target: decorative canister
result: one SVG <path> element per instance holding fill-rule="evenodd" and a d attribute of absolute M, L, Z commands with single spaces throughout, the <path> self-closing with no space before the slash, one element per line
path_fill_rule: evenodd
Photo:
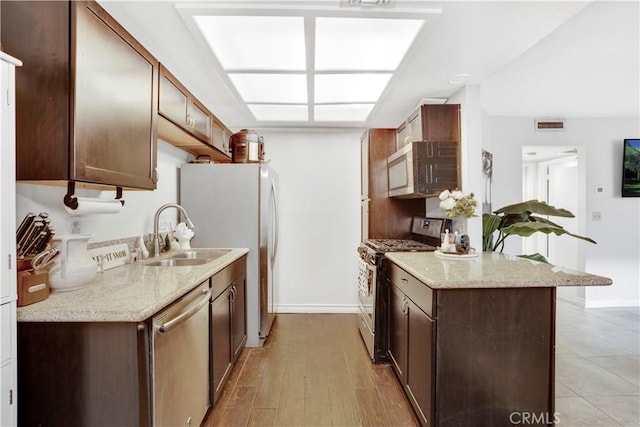
<path fill-rule="evenodd" d="M 262 151 L 261 142 L 261 138 L 256 131 L 248 129 L 242 129 L 230 137 L 230 146 L 232 153 L 232 163 L 257 163 L 261 161 L 260 154 Z"/>

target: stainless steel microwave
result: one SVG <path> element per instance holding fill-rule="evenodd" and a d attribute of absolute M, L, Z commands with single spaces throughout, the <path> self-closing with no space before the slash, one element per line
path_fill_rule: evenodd
<path fill-rule="evenodd" d="M 388 186 L 388 197 L 405 198 L 424 198 L 438 195 L 442 190 L 459 188 L 459 173 L 458 169 L 459 157 L 459 144 L 455 142 L 438 142 L 416 141 L 406 145 L 387 158 Z"/>

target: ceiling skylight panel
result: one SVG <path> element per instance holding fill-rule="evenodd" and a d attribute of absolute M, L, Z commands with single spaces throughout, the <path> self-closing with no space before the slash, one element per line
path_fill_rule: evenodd
<path fill-rule="evenodd" d="M 423 25 L 424 21 L 415 19 L 339 18 L 318 17 L 316 23 L 315 70 L 370 70 L 391 71 L 396 70 Z"/>
<path fill-rule="evenodd" d="M 392 75 L 387 73 L 379 74 L 366 74 L 317 74 L 315 77 L 315 103 L 330 103 L 347 102 L 356 103 L 377 102 L 380 96 L 387 85 Z"/>
<path fill-rule="evenodd" d="M 305 74 L 235 74 L 228 74 L 231 81 L 242 98 L 247 103 L 307 103 L 307 79 Z"/>
<path fill-rule="evenodd" d="M 247 104 L 250 110 L 257 120 L 264 121 L 308 121 L 308 109 L 307 105 L 282 105 L 260 104 Z"/>
<path fill-rule="evenodd" d="M 251 16 L 194 16 L 195 21 L 224 70 L 276 70 L 299 71 L 306 69 L 304 22 L 303 17 Z"/>
<path fill-rule="evenodd" d="M 315 121 L 338 122 L 364 122 L 367 118 L 373 108 L 374 104 L 348 104 L 326 105 L 316 105 L 314 108 L 314 113 Z"/>

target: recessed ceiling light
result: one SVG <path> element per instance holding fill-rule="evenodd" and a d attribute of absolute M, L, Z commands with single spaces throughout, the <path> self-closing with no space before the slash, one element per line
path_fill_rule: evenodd
<path fill-rule="evenodd" d="M 462 84 L 467 82 L 470 78 L 470 74 L 464 73 L 457 73 L 459 74 L 452 75 L 449 80 L 450 85 L 451 84 Z"/>
<path fill-rule="evenodd" d="M 283 105 L 261 104 L 249 104 L 247 105 L 257 120 L 262 121 L 308 121 L 308 109 L 307 105 Z"/>
<path fill-rule="evenodd" d="M 307 103 L 307 84 L 306 75 L 302 74 L 237 74 L 233 73 L 228 75 L 231 81 L 244 101 L 248 103 Z"/>
<path fill-rule="evenodd" d="M 396 70 L 423 25 L 424 20 L 414 19 L 334 18 L 318 17 L 316 23 L 315 70 L 367 70 L 390 71 Z"/>
<path fill-rule="evenodd" d="M 304 17 L 263 16 L 194 16 L 195 21 L 224 70 L 302 70 L 306 69 L 305 48 Z"/>

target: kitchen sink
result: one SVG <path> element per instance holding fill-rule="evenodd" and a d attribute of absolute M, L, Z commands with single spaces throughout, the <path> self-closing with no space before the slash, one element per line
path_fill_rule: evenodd
<path fill-rule="evenodd" d="M 212 261 L 212 259 L 200 258 L 179 258 L 177 259 L 171 258 L 145 263 L 146 266 L 175 267 L 173 266 L 191 266 L 204 264 Z"/>
<path fill-rule="evenodd" d="M 230 252 L 232 249 L 192 249 L 188 250 L 184 250 L 168 258 L 170 259 L 179 260 L 204 260 L 211 261 L 216 259 Z"/>

